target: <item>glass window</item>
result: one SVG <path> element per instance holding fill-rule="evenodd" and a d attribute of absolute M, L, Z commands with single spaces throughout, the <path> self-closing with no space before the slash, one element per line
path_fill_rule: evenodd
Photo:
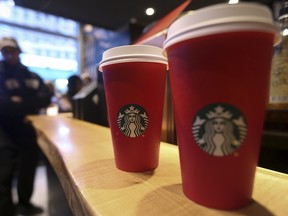
<path fill-rule="evenodd" d="M 12 36 L 17 39 L 22 50 L 21 59 L 22 63 L 41 76 L 45 80 L 67 79 L 70 75 L 79 73 L 79 57 L 78 40 L 79 24 L 75 21 L 36 11 L 16 6 L 12 7 L 0 2 L 0 37 L 7 36 Z"/>

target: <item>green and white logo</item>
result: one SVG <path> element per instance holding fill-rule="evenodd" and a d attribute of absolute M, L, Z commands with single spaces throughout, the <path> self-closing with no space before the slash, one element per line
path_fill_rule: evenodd
<path fill-rule="evenodd" d="M 216 156 L 225 156 L 229 155 L 233 153 L 241 146 L 245 139 L 247 132 L 247 125 L 244 117 L 242 113 L 236 108 L 234 106 L 222 103 L 218 103 L 216 104 L 212 104 L 205 107 L 199 111 L 193 121 L 192 132 L 195 140 L 198 146 L 204 151 L 211 155 Z"/>
<path fill-rule="evenodd" d="M 143 134 L 146 130 L 148 128 L 149 120 L 147 113 L 144 108 L 136 104 L 129 104 L 122 107 L 118 114 L 118 118 L 117 120 L 118 126 L 121 132 L 128 137 L 137 137 Z"/>

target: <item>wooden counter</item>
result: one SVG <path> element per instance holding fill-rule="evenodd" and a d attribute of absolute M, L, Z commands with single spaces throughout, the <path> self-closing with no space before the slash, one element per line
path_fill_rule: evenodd
<path fill-rule="evenodd" d="M 63 187 L 70 206 L 75 216 L 87 216 L 91 215 L 112 216 L 127 216 L 131 215 L 136 216 L 157 216 L 161 215 L 170 216 L 180 215 L 215 216 L 237 215 L 260 216 L 288 216 L 288 175 L 261 168 L 257 169 L 254 191 L 253 195 L 254 203 L 242 209 L 235 211 L 223 211 L 206 208 L 195 203 L 189 200 L 183 195 L 181 185 L 180 171 L 177 146 L 165 143 L 161 143 L 160 163 L 158 168 L 154 172 L 138 173 L 130 173 L 121 171 L 115 168 L 114 164 L 112 144 L 109 129 L 104 127 L 67 117 L 53 116 L 32 116 L 28 118 L 33 122 L 39 133 L 39 144 L 42 150 L 49 160 L 56 172 L 60 180 Z"/>

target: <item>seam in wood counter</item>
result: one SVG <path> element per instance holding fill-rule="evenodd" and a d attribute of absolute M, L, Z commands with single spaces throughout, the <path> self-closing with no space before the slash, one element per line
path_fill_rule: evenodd
<path fill-rule="evenodd" d="M 51 164 L 59 178 L 74 216 L 88 216 L 101 215 L 105 216 L 120 215 L 130 216 L 183 215 L 228 216 L 232 215 L 267 216 L 288 216 L 288 175 L 257 167 L 253 196 L 254 202 L 250 205 L 244 208 L 233 211 L 225 211 L 206 208 L 187 199 L 182 192 L 179 160 L 177 146 L 162 142 L 160 150 L 160 159 L 158 168 L 154 171 L 142 173 L 131 173 L 118 170 L 114 164 L 112 142 L 109 128 L 107 128 L 65 116 L 39 116 L 28 116 L 38 131 L 39 145 Z"/>

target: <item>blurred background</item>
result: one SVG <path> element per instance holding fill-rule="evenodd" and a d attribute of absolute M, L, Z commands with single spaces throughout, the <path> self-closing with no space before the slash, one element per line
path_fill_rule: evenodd
<path fill-rule="evenodd" d="M 96 112 L 98 116 L 106 116 L 105 105 L 105 100 L 100 100 L 104 90 L 102 80 L 98 68 L 103 52 L 111 47 L 132 44 L 156 26 L 158 31 L 164 30 L 163 37 L 155 41 L 156 45 L 161 47 L 168 23 L 160 27 L 156 24 L 177 8 L 184 4 L 178 11 L 176 15 L 218 3 L 237 3 L 237 0 L 196 0 L 190 1 L 186 4 L 186 0 L 107 0 L 103 1 L 87 0 L 0 0 L 0 37 L 7 36 L 12 36 L 17 39 L 22 49 L 21 59 L 22 63 L 38 74 L 47 82 L 54 86 L 56 94 L 65 94 L 68 89 L 68 78 L 74 74 L 84 79 L 88 77 L 93 84 L 84 90 L 76 97 L 74 107 L 74 117 L 107 126 L 107 122 L 93 117 Z M 288 145 L 288 120 L 287 109 L 267 110 L 267 118 L 265 125 L 259 165 L 274 170 L 288 173 L 287 159 Z M 61 187 L 55 173 L 43 155 L 44 166 L 40 166 L 37 176 L 36 191 L 33 199 L 45 208 L 44 216 L 67 216 L 72 215 Z M 170 88 L 167 84 L 163 122 L 163 131 L 162 140 L 170 143 L 177 144 L 176 133 L 174 125 Z M 276 23 L 279 16 L 279 11 L 285 1 L 279 0 L 265 0 L 249 1 L 244 2 L 256 2 L 267 6 L 271 9 Z M 96 108 L 90 109 L 92 103 L 85 103 L 86 97 L 100 108 L 95 112 Z M 47 197 L 40 194 L 48 194 Z M 95 99 L 95 95 L 100 96 Z"/>
<path fill-rule="evenodd" d="M 0 0 L 0 36 L 13 36 L 18 40 L 23 52 L 21 56 L 22 62 L 27 66 L 40 75 L 43 79 L 53 81 L 57 90 L 62 92 L 66 91 L 67 79 L 70 75 L 77 74 L 88 73 L 92 79 L 97 80 L 97 70 L 103 51 L 114 46 L 130 44 L 138 38 L 150 28 L 158 21 L 180 5 L 186 0 L 167 0 L 164 4 L 163 0 L 139 0 L 135 1 L 127 0 L 120 1 L 112 0 L 101 1 L 85 0 L 79 1 L 69 0 Z M 226 0 L 192 0 L 183 11 L 195 10 L 205 6 L 223 2 L 229 2 Z M 258 2 L 266 5 L 275 11 L 275 20 L 282 1 L 264 0 Z"/>

